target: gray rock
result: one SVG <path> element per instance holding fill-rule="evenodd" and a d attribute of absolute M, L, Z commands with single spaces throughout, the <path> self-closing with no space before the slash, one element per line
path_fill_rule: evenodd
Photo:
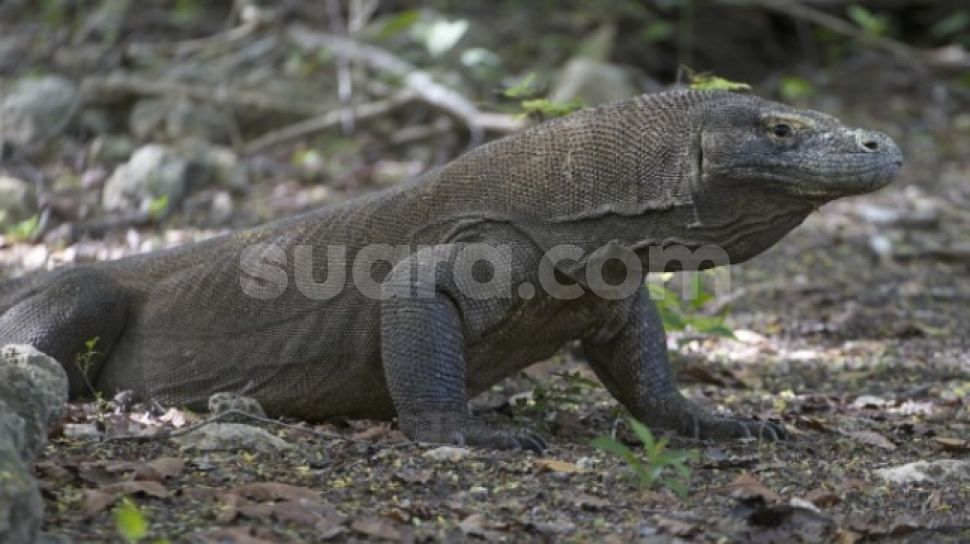
<path fill-rule="evenodd" d="M 187 191 L 189 163 L 165 145 L 149 144 L 135 151 L 128 162 L 119 166 L 105 184 L 102 196 L 103 207 L 108 210 L 129 210 L 133 208 L 147 210 L 153 201 L 163 197 L 167 198 L 170 206 L 177 204 Z"/>
<path fill-rule="evenodd" d="M 126 135 L 98 135 L 91 143 L 89 147 L 89 157 L 96 163 L 108 162 L 113 163 L 118 163 L 128 159 L 131 155 L 134 148 L 132 141 Z"/>
<path fill-rule="evenodd" d="M 228 143 L 233 130 L 230 118 L 224 113 L 209 105 L 195 102 L 186 98 L 167 99 L 163 98 L 142 99 L 132 108 L 129 118 L 129 129 L 136 138 L 146 141 L 159 139 L 170 142 L 176 142 L 189 138 L 195 138 L 217 143 Z"/>
<path fill-rule="evenodd" d="M 75 111 L 80 100 L 77 88 L 71 81 L 59 76 L 46 76 L 35 79 L 24 79 L 17 83 L 0 102 L 0 138 L 7 142 L 21 147 L 36 143 L 66 128 L 68 119 Z"/>
<path fill-rule="evenodd" d="M 244 193 L 248 189 L 249 183 L 249 172 L 247 166 L 242 162 L 234 151 L 226 147 L 206 143 L 197 139 L 187 139 L 179 147 L 180 152 L 190 162 L 189 191 L 194 191 L 207 187 L 214 186 L 224 188 L 236 194 Z"/>
<path fill-rule="evenodd" d="M 103 434 L 99 429 L 97 425 L 93 423 L 68 423 L 64 425 L 63 433 L 66 438 L 88 442 L 99 442 L 103 439 Z"/>
<path fill-rule="evenodd" d="M 4 435 L 4 427 L 0 422 L 0 477 L 2 481 L 0 488 L 0 542 L 19 543 L 31 543 L 37 540 L 43 520 L 43 503 L 37 486 L 28 467 L 8 441 L 8 437 Z M 0 413 L 0 421 L 4 420 L 5 413 Z"/>
<path fill-rule="evenodd" d="M 7 226 L 26 220 L 37 213 L 37 199 L 35 190 L 33 185 L 17 178 L 0 175 L 0 225 Z"/>
<path fill-rule="evenodd" d="M 27 463 L 40 451 L 47 439 L 46 427 L 61 416 L 67 399 L 68 385 L 66 373 L 54 359 L 27 345 L 8 345 L 0 349 L 0 482 L 0 542 L 34 542 L 38 539 L 43 515 L 43 503 Z"/>
<path fill-rule="evenodd" d="M 152 98 L 139 100 L 132 108 L 129 115 L 129 132 L 135 138 L 142 141 L 147 141 L 165 136 L 165 117 L 170 106 L 169 102 L 163 99 Z"/>
<path fill-rule="evenodd" d="M 214 451 L 229 450 L 244 451 L 268 454 L 281 453 L 291 450 L 294 446 L 262 429 L 251 425 L 236 423 L 211 423 L 184 435 L 172 438 L 180 447 L 191 450 L 202 451 Z"/>
<path fill-rule="evenodd" d="M 1 413 L 13 413 L 23 419 L 23 439 L 17 448 L 24 459 L 31 459 L 47 442 L 47 426 L 59 419 L 63 413 L 68 395 L 68 383 L 66 373 L 57 361 L 28 345 L 6 345 L 0 351 L 0 400 L 3 404 L 0 408 Z"/>
<path fill-rule="evenodd" d="M 627 72 L 621 67 L 604 62 L 584 57 L 577 57 L 570 60 L 561 71 L 556 79 L 550 97 L 553 102 L 568 102 L 577 98 L 582 99 L 586 105 L 596 105 L 615 101 L 627 98 L 637 94 L 637 90 Z"/>

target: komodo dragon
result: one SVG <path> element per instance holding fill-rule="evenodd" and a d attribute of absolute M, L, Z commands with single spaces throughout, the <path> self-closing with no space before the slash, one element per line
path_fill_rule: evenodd
<path fill-rule="evenodd" d="M 247 389 L 271 414 L 318 420 L 334 416 L 397 418 L 402 431 L 413 440 L 489 447 L 543 449 L 543 439 L 529 431 L 492 427 L 469 416 L 468 399 L 577 339 L 598 377 L 633 416 L 649 425 L 703 438 L 784 437 L 783 427 L 773 423 L 713 416 L 680 394 L 668 365 L 662 321 L 642 286 L 644 272 L 685 268 L 657 249 L 721 247 L 725 261 L 742 262 L 770 247 L 820 205 L 835 198 L 869 192 L 887 184 L 901 166 L 901 151 L 886 134 L 846 127 L 830 115 L 796 109 L 748 95 L 711 91 L 675 91 L 637 97 L 553 120 L 477 148 L 415 180 L 343 203 L 179 248 L 27 276 L 0 286 L 0 342 L 31 344 L 60 361 L 68 372 L 72 397 L 87 390 L 75 358 L 95 336 L 100 354 L 85 374 L 104 393 L 128 389 L 143 397 L 201 409 L 211 392 Z M 469 263 L 441 258 L 441 247 L 457 253 L 472 247 L 494 247 L 502 259 Z M 611 296 L 617 279 L 635 286 L 621 297 Z M 500 277 L 511 287 L 506 292 L 482 290 Z M 345 288 L 327 292 L 325 280 L 347 278 Z M 714 258 L 696 265 L 726 264 Z M 556 253 L 565 245 L 578 253 Z"/>

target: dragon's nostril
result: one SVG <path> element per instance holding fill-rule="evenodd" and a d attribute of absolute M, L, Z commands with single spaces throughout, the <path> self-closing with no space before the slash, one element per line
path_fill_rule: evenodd
<path fill-rule="evenodd" d="M 862 146 L 869 150 L 873 151 L 877 150 L 879 146 L 877 142 L 873 140 L 870 140 L 863 142 Z"/>

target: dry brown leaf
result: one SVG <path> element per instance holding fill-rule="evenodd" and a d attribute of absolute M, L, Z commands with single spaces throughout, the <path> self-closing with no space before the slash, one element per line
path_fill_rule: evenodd
<path fill-rule="evenodd" d="M 251 518 L 272 518 L 278 521 L 313 527 L 318 527 L 338 525 L 346 521 L 333 507 L 317 502 L 310 502 L 303 500 L 283 502 L 240 506 L 239 511 L 242 515 Z"/>
<path fill-rule="evenodd" d="M 210 500 L 219 495 L 219 490 L 215 488 L 205 487 L 185 487 L 180 490 L 179 495 L 190 500 L 199 501 L 205 501 Z"/>
<path fill-rule="evenodd" d="M 387 437 L 391 430 L 391 424 L 388 422 L 375 422 L 375 423 L 364 428 L 357 430 L 352 436 L 352 440 L 359 441 L 376 441 Z"/>
<path fill-rule="evenodd" d="M 394 507 L 384 512 L 385 516 L 393 520 L 398 522 L 407 524 L 411 522 L 412 517 L 411 513 L 401 508 Z"/>
<path fill-rule="evenodd" d="M 152 481 L 124 481 L 105 486 L 99 489 L 86 491 L 83 496 L 83 503 L 82 512 L 88 516 L 95 514 L 107 508 L 123 496 L 131 494 L 143 494 L 159 498 L 165 498 L 169 496 L 168 490 L 158 482 Z"/>
<path fill-rule="evenodd" d="M 781 501 L 781 497 L 776 493 L 765 486 L 755 477 L 750 474 L 741 474 L 730 484 L 726 488 L 730 490 L 732 496 L 740 498 L 760 497 L 767 503 L 776 503 Z"/>
<path fill-rule="evenodd" d="M 351 530 L 369 537 L 399 542 L 409 540 L 408 532 L 404 530 L 399 524 L 383 517 L 367 516 L 363 516 L 354 519 L 351 523 Z"/>
<path fill-rule="evenodd" d="M 882 435 L 874 431 L 845 431 L 842 434 L 851 438 L 861 443 L 881 448 L 889 451 L 893 451 L 898 448 L 894 443 Z"/>
<path fill-rule="evenodd" d="M 548 472 L 554 472 L 570 474 L 583 472 L 582 468 L 575 464 L 570 462 L 549 458 L 536 459 L 534 463 L 534 467 L 539 473 Z"/>
<path fill-rule="evenodd" d="M 841 498 L 833 492 L 824 488 L 818 488 L 808 493 L 804 498 L 819 508 L 823 508 L 836 505 L 841 502 Z"/>
<path fill-rule="evenodd" d="M 163 482 L 167 479 L 176 477 L 182 474 L 185 464 L 184 460 L 172 457 L 161 457 L 136 468 L 134 474 L 134 479 L 139 480 L 153 480 Z"/>
<path fill-rule="evenodd" d="M 227 544 L 273 544 L 278 541 L 271 531 L 250 526 L 236 526 L 223 528 L 211 529 L 193 533 L 191 537 L 192 542 Z"/>
<path fill-rule="evenodd" d="M 657 520 L 657 527 L 666 533 L 681 537 L 687 537 L 692 535 L 697 532 L 698 526 L 695 524 L 672 518 L 660 517 Z"/>
<path fill-rule="evenodd" d="M 318 493 L 311 489 L 278 482 L 256 482 L 235 487 L 229 492 L 257 501 L 280 500 L 289 500 L 293 501 L 301 499 L 316 502 L 322 502 Z"/>
<path fill-rule="evenodd" d="M 838 529 L 835 536 L 835 540 L 836 544 L 853 544 L 859 540 L 863 536 L 859 534 L 850 530 Z"/>
<path fill-rule="evenodd" d="M 952 437 L 937 437 L 933 440 L 938 444 L 946 451 L 961 452 L 966 452 L 970 451 L 970 441 Z"/>
<path fill-rule="evenodd" d="M 692 379 L 697 382 L 714 385 L 721 387 L 747 388 L 747 384 L 735 374 L 729 370 L 721 368 L 717 369 L 713 369 L 699 364 L 689 363 L 682 369 L 681 374 Z"/>
<path fill-rule="evenodd" d="M 819 418 L 813 417 L 806 417 L 802 416 L 797 418 L 796 422 L 796 426 L 810 429 L 821 432 L 830 433 L 835 433 L 838 431 L 825 421 Z"/>
<path fill-rule="evenodd" d="M 219 493 L 220 503 L 216 515 L 216 521 L 220 523 L 228 523 L 236 519 L 239 514 L 239 506 L 246 501 L 239 495 L 232 493 Z"/>
<path fill-rule="evenodd" d="M 430 469 L 423 469 L 405 468 L 394 473 L 394 478 L 404 483 L 415 484 L 424 484 L 430 481 L 434 475 L 434 471 Z"/>

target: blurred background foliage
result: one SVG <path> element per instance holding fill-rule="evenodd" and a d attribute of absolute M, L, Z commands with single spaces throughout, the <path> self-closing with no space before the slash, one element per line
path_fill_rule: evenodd
<path fill-rule="evenodd" d="M 854 107 L 859 120 L 898 118 L 913 115 L 946 146 L 946 131 L 970 122 L 959 115 L 970 98 L 970 6 L 964 0 L 538 0 L 455 1 L 367 0 L 0 0 L 0 173 L 15 179 L 0 178 L 0 224 L 13 240 L 69 242 L 126 226 L 171 222 L 232 229 L 379 188 L 454 158 L 468 147 L 580 108 L 684 84 L 752 92 L 835 113 Z M 77 225 L 106 213 L 123 217 L 106 225 Z M 913 97 L 884 104 L 879 94 Z M 67 223 L 72 231 L 50 238 L 50 232 Z"/>

